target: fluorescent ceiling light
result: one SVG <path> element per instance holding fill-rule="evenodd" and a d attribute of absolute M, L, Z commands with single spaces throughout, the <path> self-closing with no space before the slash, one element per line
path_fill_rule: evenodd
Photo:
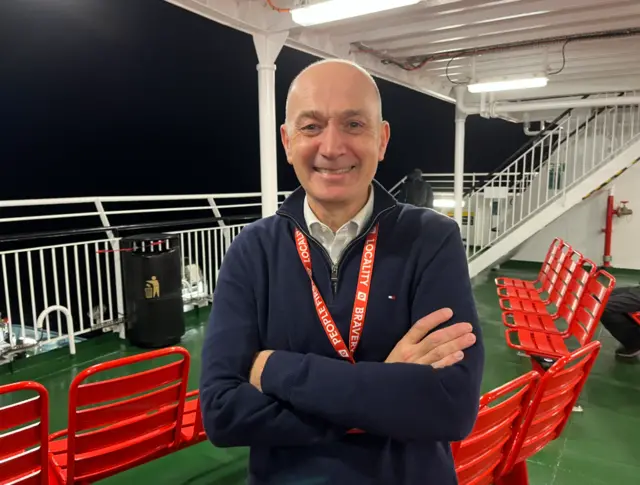
<path fill-rule="evenodd" d="M 523 89 L 545 87 L 548 82 L 548 78 L 544 77 L 532 77 L 530 78 L 506 80 L 469 84 L 468 87 L 469 92 L 473 93 L 492 92 L 499 91 Z"/>
<path fill-rule="evenodd" d="M 434 208 L 453 208 L 457 205 L 454 199 L 446 198 L 441 198 L 437 199 L 434 199 Z M 466 206 L 464 201 L 462 201 L 462 202 L 462 207 Z"/>
<path fill-rule="evenodd" d="M 296 23 L 303 26 L 309 26 L 375 13 L 416 4 L 422 0 L 327 0 L 322 2 L 291 10 L 292 19 Z"/>

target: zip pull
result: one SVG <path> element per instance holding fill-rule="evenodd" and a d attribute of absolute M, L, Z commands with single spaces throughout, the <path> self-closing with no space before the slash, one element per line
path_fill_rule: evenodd
<path fill-rule="evenodd" d="M 334 296 L 337 291 L 338 279 L 338 266 L 335 264 L 332 265 L 331 274 L 331 279 Z"/>

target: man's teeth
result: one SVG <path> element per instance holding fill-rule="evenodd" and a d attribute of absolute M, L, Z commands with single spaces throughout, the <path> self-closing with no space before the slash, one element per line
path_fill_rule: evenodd
<path fill-rule="evenodd" d="M 339 169 L 334 169 L 316 168 L 317 171 L 321 173 L 328 174 L 342 174 L 347 173 L 353 169 L 353 167 L 347 167 L 349 168 Z"/>

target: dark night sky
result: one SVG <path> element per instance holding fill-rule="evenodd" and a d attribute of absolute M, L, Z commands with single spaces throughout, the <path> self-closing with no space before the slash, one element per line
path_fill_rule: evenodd
<path fill-rule="evenodd" d="M 159 0 L 1 0 L 0 7 L 0 161 L 2 165 L 2 199 L 96 195 L 236 192 L 259 190 L 258 101 L 256 59 L 252 38 Z M 378 172 L 378 179 L 389 187 L 416 165 L 426 172 L 453 172 L 454 108 L 449 104 L 380 80 L 385 116 L 391 122 L 392 136 L 386 160 Z M 526 141 L 520 126 L 471 116 L 467 124 L 466 171 L 488 171 L 499 164 Z M 277 123 L 282 122 L 286 89 L 297 72 L 316 58 L 285 47 L 277 61 Z M 280 147 L 279 189 L 293 189 L 297 183 Z"/>

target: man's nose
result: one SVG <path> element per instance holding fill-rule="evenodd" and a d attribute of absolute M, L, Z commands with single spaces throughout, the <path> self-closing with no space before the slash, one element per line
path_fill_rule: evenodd
<path fill-rule="evenodd" d="M 333 123 L 329 123 L 325 128 L 321 136 L 322 137 L 320 142 L 319 153 L 324 157 L 328 159 L 335 159 L 344 154 L 346 150 L 345 141 L 345 134 L 340 128 L 340 127 Z"/>

